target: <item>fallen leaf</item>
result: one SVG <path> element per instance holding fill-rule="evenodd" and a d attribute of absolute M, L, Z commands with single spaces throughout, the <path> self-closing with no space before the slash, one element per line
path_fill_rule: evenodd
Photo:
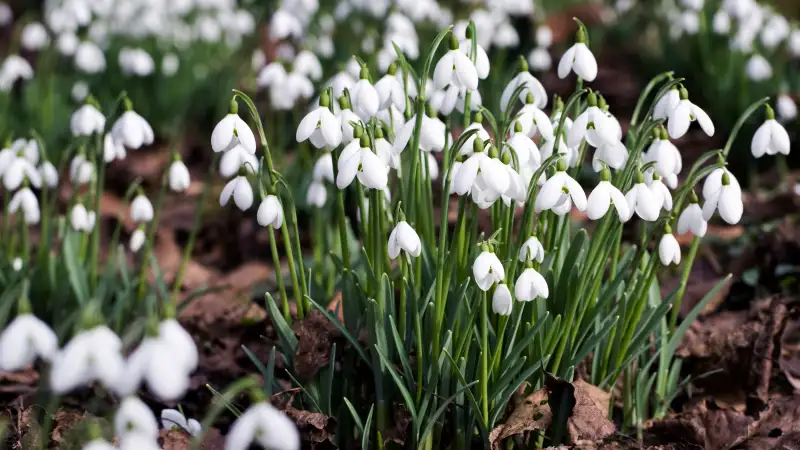
<path fill-rule="evenodd" d="M 576 444 L 581 441 L 587 440 L 592 441 L 600 440 L 612 435 L 616 432 L 616 426 L 608 417 L 610 394 L 606 393 L 599 388 L 580 380 L 572 384 L 575 403 L 572 412 L 567 421 L 567 427 L 569 443 Z"/>
<path fill-rule="evenodd" d="M 777 337 L 782 333 L 787 315 L 787 307 L 781 299 L 776 297 L 772 300 L 769 310 L 769 315 L 764 321 L 764 326 L 753 345 L 752 362 L 748 376 L 748 391 L 764 405 L 768 401 L 770 382 L 772 376 L 772 371 Z"/>
<path fill-rule="evenodd" d="M 543 388 L 530 395 L 518 404 L 503 424 L 497 426 L 490 432 L 489 439 L 490 444 L 493 449 L 500 449 L 502 441 L 511 436 L 523 433 L 538 431 L 543 432 L 552 424 L 552 412 L 548 403 L 549 397 L 548 388 Z"/>
<path fill-rule="evenodd" d="M 294 420 L 303 438 L 311 443 L 318 444 L 326 441 L 330 441 L 336 429 L 336 420 L 324 414 L 287 407 L 284 411 L 290 418 Z"/>
<path fill-rule="evenodd" d="M 664 420 L 652 422 L 645 425 L 650 433 L 663 439 L 668 442 L 673 442 L 677 437 L 689 444 L 699 445 L 708 450 L 720 450 L 729 448 L 742 436 L 746 434 L 749 426 L 753 423 L 754 419 L 741 412 L 729 409 L 720 408 L 712 399 L 703 399 L 688 410 L 669 417 Z"/>
<path fill-rule="evenodd" d="M 60 409 L 56 411 L 53 420 L 53 428 L 51 434 L 52 441 L 60 443 L 65 442 L 65 435 L 78 423 L 82 421 L 86 418 L 86 411 L 82 412 Z"/>
<path fill-rule="evenodd" d="M 306 379 L 312 379 L 320 369 L 328 366 L 332 347 L 335 338 L 339 337 L 338 328 L 332 323 L 318 310 L 314 309 L 310 311 L 304 320 L 295 322 L 294 329 L 298 342 L 296 353 L 293 359 L 294 368 L 297 375 Z"/>

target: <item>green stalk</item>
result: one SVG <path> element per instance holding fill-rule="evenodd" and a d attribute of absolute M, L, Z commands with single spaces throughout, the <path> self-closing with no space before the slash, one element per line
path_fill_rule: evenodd
<path fill-rule="evenodd" d="M 403 343 L 406 339 L 407 321 L 408 314 L 407 305 L 407 291 L 405 287 L 405 282 L 408 278 L 408 264 L 405 255 L 401 253 L 400 257 L 400 261 L 401 276 L 399 285 L 400 295 L 399 312 L 398 310 L 400 334 Z"/>
<path fill-rule="evenodd" d="M 488 430 L 489 424 L 489 406 L 491 401 L 488 394 L 489 355 L 488 338 L 488 315 L 489 303 L 488 292 L 484 291 L 482 295 L 481 339 L 482 343 L 481 352 L 481 377 L 480 381 L 482 402 L 482 412 L 484 425 Z"/>
<path fill-rule="evenodd" d="M 291 323 L 291 317 L 288 299 L 285 288 L 281 268 L 277 244 L 273 227 L 267 227 L 268 229 L 271 252 L 273 263 L 275 270 L 276 278 L 282 302 L 282 306 L 284 318 L 287 322 Z"/>
<path fill-rule="evenodd" d="M 90 277 L 91 293 L 97 288 L 100 245 L 101 224 L 102 224 L 100 209 L 101 201 L 104 187 L 105 171 L 105 162 L 103 158 L 103 136 L 97 133 L 96 140 L 96 152 L 89 152 L 95 156 L 95 165 L 97 168 L 97 181 L 95 193 L 95 201 L 94 208 L 96 216 L 96 222 L 92 234 L 92 241 L 90 257 Z"/>
<path fill-rule="evenodd" d="M 285 223 L 281 228 L 281 232 L 283 237 L 287 258 L 289 268 L 291 275 L 292 286 L 297 309 L 297 315 L 299 319 L 304 319 L 304 300 L 303 293 L 299 284 L 293 253 L 294 254 L 291 237 L 290 238 L 288 227 Z"/>
<path fill-rule="evenodd" d="M 687 256 L 680 280 L 679 289 L 676 295 L 675 300 L 670 313 L 670 332 L 673 333 L 677 325 L 678 317 L 683 297 L 686 289 L 689 276 L 701 242 L 702 238 L 695 236 L 692 241 L 691 247 Z"/>
<path fill-rule="evenodd" d="M 342 259 L 345 271 L 350 271 L 350 261 L 349 248 L 347 234 L 347 229 L 346 216 L 344 202 L 344 195 L 343 191 L 337 188 L 336 191 L 336 204 L 338 225 Z M 339 155 L 336 151 L 332 152 L 334 180 L 338 178 L 338 159 Z M 342 309 L 344 309 L 344 302 L 342 302 Z"/>
<path fill-rule="evenodd" d="M 158 227 L 163 201 L 168 183 L 168 178 L 167 173 L 162 175 L 161 186 L 157 200 L 154 216 L 149 228 L 145 246 L 139 279 L 137 299 L 140 305 L 145 296 L 147 283 L 146 283 L 149 264 L 156 233 Z"/>

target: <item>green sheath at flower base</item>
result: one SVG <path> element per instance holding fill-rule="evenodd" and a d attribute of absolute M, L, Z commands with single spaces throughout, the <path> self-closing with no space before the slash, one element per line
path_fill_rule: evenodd
<path fill-rule="evenodd" d="M 688 91 L 686 88 L 681 85 L 680 89 L 679 90 L 679 94 L 680 100 L 688 100 L 689 96 Z"/>
<path fill-rule="evenodd" d="M 587 97 L 587 103 L 589 107 L 597 107 L 598 105 L 598 99 L 597 95 L 594 91 L 590 91 Z"/>
<path fill-rule="evenodd" d="M 699 200 L 697 195 L 694 189 L 691 189 L 690 193 L 689 202 L 691 204 L 695 204 L 699 203 Z"/>
<path fill-rule="evenodd" d="M 450 32 L 449 43 L 449 49 L 451 50 L 455 50 L 459 49 L 459 42 L 457 38 L 454 33 Z"/>
<path fill-rule="evenodd" d="M 319 105 L 321 107 L 328 108 L 330 105 L 330 98 L 327 92 L 328 91 L 323 91 L 321 95 L 320 94 Z M 341 97 L 340 99 L 340 106 L 341 104 Z"/>
<path fill-rule="evenodd" d="M 603 181 L 610 181 L 611 179 L 611 173 L 607 165 L 604 164 L 604 166 L 600 174 L 600 180 Z"/>
<path fill-rule="evenodd" d="M 730 185 L 730 177 L 728 172 L 727 171 L 723 173 L 721 181 L 722 186 L 726 186 Z"/>
<path fill-rule="evenodd" d="M 397 66 L 396 62 L 394 62 L 390 64 L 387 71 L 388 74 L 393 76 L 396 75 L 397 70 Z"/>
<path fill-rule="evenodd" d="M 428 104 L 426 107 L 426 115 L 430 118 L 435 118 L 436 116 L 436 112 L 432 105 Z"/>
<path fill-rule="evenodd" d="M 522 124 L 517 121 L 516 121 L 514 125 L 514 132 L 517 133 L 521 133 L 523 130 Z"/>
<path fill-rule="evenodd" d="M 511 154 L 508 152 L 506 152 L 502 154 L 500 158 L 501 162 L 502 162 L 507 165 L 511 163 Z M 493 146 L 493 148 L 497 148 L 495 147 Z"/>
<path fill-rule="evenodd" d="M 382 139 L 384 138 L 384 134 L 383 129 L 381 126 L 377 126 L 374 133 L 375 139 Z"/>
<path fill-rule="evenodd" d="M 566 163 L 563 158 L 562 158 L 558 160 L 556 167 L 556 171 L 559 172 L 565 172 L 567 167 L 566 168 Z"/>
<path fill-rule="evenodd" d="M 598 98 L 597 106 L 603 111 L 608 111 L 609 107 L 607 103 L 605 98 L 601 95 L 599 95 Z"/>
<path fill-rule="evenodd" d="M 370 148 L 370 144 L 371 144 L 368 134 L 364 133 L 362 133 L 359 139 L 360 147 L 363 148 Z"/>
<path fill-rule="evenodd" d="M 482 112 L 478 111 L 474 114 L 473 118 L 473 122 L 479 124 L 483 122 L 483 116 Z"/>
<path fill-rule="evenodd" d="M 229 113 L 232 114 L 238 114 L 239 108 L 238 102 L 237 101 L 235 97 L 233 97 L 230 102 L 229 109 Z M 126 107 L 129 102 L 129 100 L 127 104 L 126 102 Z"/>
<path fill-rule="evenodd" d="M 359 124 L 354 127 L 353 134 L 354 138 L 358 139 L 362 138 L 361 137 L 364 133 L 364 131 L 361 125 Z"/>
<path fill-rule="evenodd" d="M 528 92 L 526 96 L 525 103 L 528 105 L 534 104 L 535 103 L 535 99 L 532 93 L 530 92 Z"/>
<path fill-rule="evenodd" d="M 489 144 L 489 148 L 488 153 L 489 157 L 493 158 L 497 158 L 499 155 L 499 151 L 495 145 Z"/>
<path fill-rule="evenodd" d="M 641 170 L 638 170 L 636 174 L 636 184 L 639 184 L 644 183 L 644 175 Z"/>
<path fill-rule="evenodd" d="M 529 67 L 528 63 L 526 59 L 523 55 L 519 55 L 518 60 L 519 73 L 520 72 L 527 72 L 529 71 Z"/>
<path fill-rule="evenodd" d="M 766 120 L 775 120 L 775 112 L 772 107 L 768 104 L 765 104 L 765 116 Z"/>
<path fill-rule="evenodd" d="M 364 80 L 368 80 L 369 78 L 369 70 L 365 65 L 361 67 L 360 74 L 360 79 Z"/>

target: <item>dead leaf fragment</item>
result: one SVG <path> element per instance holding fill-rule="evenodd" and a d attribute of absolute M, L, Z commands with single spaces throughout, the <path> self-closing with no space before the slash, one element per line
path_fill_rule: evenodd
<path fill-rule="evenodd" d="M 552 424 L 552 412 L 548 403 L 549 397 L 547 388 L 542 388 L 529 396 L 517 405 L 508 418 L 505 423 L 494 428 L 490 433 L 489 438 L 490 444 L 493 449 L 500 449 L 502 441 L 511 436 L 523 433 L 537 431 L 544 431 Z"/>
<path fill-rule="evenodd" d="M 304 320 L 295 323 L 293 327 L 298 339 L 297 351 L 293 360 L 294 368 L 297 374 L 305 379 L 309 379 L 315 376 L 320 369 L 328 366 L 333 342 L 339 335 L 338 329 L 319 310 L 311 310 Z"/>
<path fill-rule="evenodd" d="M 616 427 L 612 421 L 608 419 L 608 415 L 610 399 L 610 394 L 597 387 L 578 379 L 577 383 L 572 383 L 575 402 L 570 416 L 567 422 L 567 427 L 569 442 L 573 444 L 586 440 L 593 441 L 601 440 L 616 433 Z"/>

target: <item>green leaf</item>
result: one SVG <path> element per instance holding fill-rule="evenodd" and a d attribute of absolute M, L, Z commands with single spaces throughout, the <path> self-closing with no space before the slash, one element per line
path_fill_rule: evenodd
<path fill-rule="evenodd" d="M 473 413 L 476 417 L 481 418 L 477 422 L 481 435 L 488 439 L 488 430 L 483 426 L 482 408 L 471 390 L 466 390 L 465 392 L 472 408 Z M 463 386 L 468 386 L 469 384 L 466 380 L 464 374 L 450 354 L 445 350 L 444 352 L 448 357 L 459 380 Z M 463 357 L 461 361 L 464 361 Z"/>
<path fill-rule="evenodd" d="M 405 347 L 397 330 L 394 318 L 389 316 L 390 325 L 395 344 L 396 349 L 402 365 L 405 377 L 409 380 L 409 386 L 412 390 L 415 389 L 415 382 L 412 371 L 410 366 Z M 416 381 L 421 383 L 421 380 Z"/>
<path fill-rule="evenodd" d="M 261 374 L 264 379 L 264 386 L 268 386 L 271 375 L 268 370 L 258 358 L 258 357 L 244 345 L 241 345 L 241 347 L 247 356 L 255 366 Z M 274 352 L 274 346 L 272 351 Z"/>
<path fill-rule="evenodd" d="M 273 298 L 269 292 L 265 293 L 266 303 L 270 316 L 283 348 L 284 357 L 290 362 L 296 352 L 298 343 L 296 336 L 284 318 Z"/>
<path fill-rule="evenodd" d="M 493 428 L 502 413 L 506 412 L 506 407 L 511 397 L 523 382 L 530 378 L 536 371 L 543 367 L 545 367 L 549 360 L 549 356 L 546 356 L 541 360 L 533 364 L 521 373 L 503 394 L 499 401 L 496 401 L 494 411 L 490 413 L 491 417 L 489 424 L 489 428 Z"/>
<path fill-rule="evenodd" d="M 379 357 L 382 364 L 392 378 L 400 392 L 405 402 L 405 405 L 412 417 L 412 421 L 417 423 L 417 412 L 413 398 L 400 377 L 396 372 L 392 365 L 381 352 L 380 350 L 376 348 Z"/>
<path fill-rule="evenodd" d="M 75 241 L 79 234 L 69 232 L 63 241 L 63 258 L 71 286 L 81 307 L 85 306 L 90 299 L 89 288 L 83 263 L 79 260 Z"/>
<path fill-rule="evenodd" d="M 372 371 L 372 365 L 370 360 L 362 348 L 360 344 L 347 330 L 328 310 L 317 303 L 307 296 L 306 297 L 311 305 L 318 309 L 329 321 L 337 327 L 344 337 L 348 340 L 355 350 Z"/>
<path fill-rule="evenodd" d="M 464 386 L 442 403 L 440 407 L 426 420 L 427 425 L 420 436 L 418 437 L 417 442 L 423 442 L 428 436 L 441 415 L 442 415 L 449 405 L 457 396 L 466 391 L 472 386 L 478 383 L 477 380 Z"/>
<path fill-rule="evenodd" d="M 325 394 L 325 405 L 329 416 L 333 415 L 331 400 L 333 389 L 334 378 L 335 374 L 336 356 L 336 346 L 335 342 L 332 346 L 331 355 L 329 360 L 329 364 L 328 369 L 325 375 L 324 396 Z"/>
<path fill-rule="evenodd" d="M 345 397 L 343 397 L 343 401 L 350 412 L 355 424 L 359 431 L 362 435 L 365 433 L 364 426 L 358 414 L 350 401 Z"/>
<path fill-rule="evenodd" d="M 369 450 L 369 442 L 371 427 L 374 411 L 374 403 L 370 408 L 363 430 L 362 437 L 362 450 Z"/>
<path fill-rule="evenodd" d="M 301 390 L 311 402 L 316 411 L 319 412 L 324 413 L 324 410 L 320 406 L 318 401 L 310 392 L 310 391 L 305 388 L 305 386 L 300 383 L 291 373 L 288 369 L 285 372 L 296 386 L 301 389 Z"/>

